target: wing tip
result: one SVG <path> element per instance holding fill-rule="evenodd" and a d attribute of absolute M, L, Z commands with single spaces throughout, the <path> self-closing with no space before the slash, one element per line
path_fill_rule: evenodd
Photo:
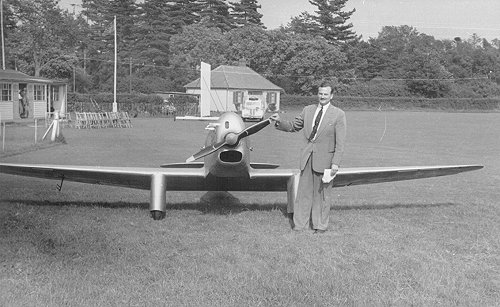
<path fill-rule="evenodd" d="M 484 168 L 484 166 L 482 165 L 467 165 L 464 167 L 472 171 L 473 170 L 478 170 Z"/>
<path fill-rule="evenodd" d="M 195 156 L 193 156 L 189 157 L 187 160 L 186 158 L 186 163 L 190 163 L 196 160 L 194 157 Z"/>

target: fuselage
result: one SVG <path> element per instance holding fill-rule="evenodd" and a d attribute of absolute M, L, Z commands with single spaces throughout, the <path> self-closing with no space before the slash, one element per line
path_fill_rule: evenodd
<path fill-rule="evenodd" d="M 231 143 L 235 142 L 235 145 L 227 145 L 216 152 L 205 157 L 205 166 L 209 174 L 218 177 L 249 177 L 249 171 L 250 165 L 248 141 L 244 138 L 239 141 L 235 139 L 236 135 L 246 128 L 242 118 L 237 114 L 232 112 L 228 112 L 221 115 L 217 123 L 210 125 L 212 127 L 205 141 L 205 146 L 210 146 L 216 143 L 224 141 Z"/>

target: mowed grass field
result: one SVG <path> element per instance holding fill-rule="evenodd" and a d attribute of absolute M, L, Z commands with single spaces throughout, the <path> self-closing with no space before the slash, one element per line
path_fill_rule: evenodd
<path fill-rule="evenodd" d="M 478 171 L 437 178 L 334 189 L 329 196 L 332 205 L 330 230 L 322 235 L 291 232 L 286 213 L 286 193 L 234 193 L 230 195 L 200 192 L 190 193 L 173 192 L 167 194 L 167 215 L 163 221 L 152 221 L 148 212 L 149 191 L 64 182 L 62 192 L 56 191 L 56 181 L 0 174 L 0 306 L 93 306 L 104 305 L 123 306 L 177 305 L 200 306 L 341 306 L 420 305 L 499 306 L 500 295 L 500 113 L 394 112 L 348 112 L 348 141 L 342 167 L 471 164 L 483 164 L 485 168 Z M 16 149 L 16 154 L 3 153 L 0 162 L 48 163 L 114 166 L 157 166 L 163 163 L 183 161 L 203 145 L 206 122 L 174 121 L 170 119 L 134 119 L 132 129 L 64 130 L 66 145 L 44 146 L 39 150 Z M 251 137 L 252 161 L 278 163 L 285 168 L 298 168 L 299 135 L 277 131 L 268 127 Z M 28 139 L 27 144 L 32 140 L 29 129 L 17 127 L 6 138 Z M 299 112 L 295 110 L 280 115 L 290 119 Z"/>

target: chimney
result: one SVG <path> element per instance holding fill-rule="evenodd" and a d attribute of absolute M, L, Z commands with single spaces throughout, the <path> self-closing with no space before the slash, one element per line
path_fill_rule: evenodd
<path fill-rule="evenodd" d="M 247 62 L 245 58 L 240 58 L 238 62 L 238 66 L 242 66 L 245 67 L 247 66 Z"/>

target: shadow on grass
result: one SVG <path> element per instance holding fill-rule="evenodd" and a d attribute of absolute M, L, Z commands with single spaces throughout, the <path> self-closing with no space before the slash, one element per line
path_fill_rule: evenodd
<path fill-rule="evenodd" d="M 402 204 L 397 203 L 393 204 L 387 204 L 365 205 L 361 205 L 357 206 L 353 205 L 347 206 L 334 206 L 330 209 L 334 211 L 353 210 L 378 210 L 395 209 L 404 208 L 402 209 L 423 208 L 446 207 L 453 206 L 457 206 L 461 204 L 453 203 L 446 203 L 424 204 Z"/>
<path fill-rule="evenodd" d="M 166 210 L 192 210 L 201 212 L 205 214 L 225 215 L 236 214 L 247 211 L 271 211 L 276 210 L 281 212 L 283 216 L 288 217 L 287 208 L 287 203 L 260 204 L 256 203 L 242 203 L 239 199 L 228 193 L 224 192 L 208 192 L 201 197 L 199 202 L 187 202 L 167 203 Z M 19 200 L 0 200 L 0 202 L 15 204 L 23 204 L 35 206 L 48 206 L 63 207 L 67 206 L 88 207 L 117 208 L 128 208 L 149 209 L 149 203 L 115 202 L 53 201 Z M 448 202 L 450 203 L 420 204 L 403 204 L 399 203 L 389 204 L 364 205 L 332 206 L 331 211 L 358 210 L 378 210 L 428 208 L 457 206 L 461 204 Z"/>
<path fill-rule="evenodd" d="M 201 212 L 205 214 L 225 215 L 236 214 L 247 211 L 270 211 L 277 210 L 287 217 L 287 203 L 262 204 L 254 203 L 243 203 L 237 198 L 226 192 L 207 192 L 201 197 L 199 202 L 179 202 L 167 203 L 166 210 L 192 210 Z M 43 201 L 15 199 L 4 200 L 0 199 L 0 202 L 14 204 L 22 204 L 36 206 L 48 206 L 63 207 L 67 206 L 86 207 L 119 208 L 128 208 L 149 209 L 149 203 L 115 202 L 97 202 L 75 201 Z"/>
<path fill-rule="evenodd" d="M 2 152 L 0 152 L 0 159 L 17 155 L 20 155 L 25 153 L 37 151 L 51 148 L 56 146 L 63 145 L 66 143 L 64 142 L 51 142 L 45 141 L 47 142 L 43 142 L 37 143 L 37 144 L 19 148 L 13 150 Z"/>

